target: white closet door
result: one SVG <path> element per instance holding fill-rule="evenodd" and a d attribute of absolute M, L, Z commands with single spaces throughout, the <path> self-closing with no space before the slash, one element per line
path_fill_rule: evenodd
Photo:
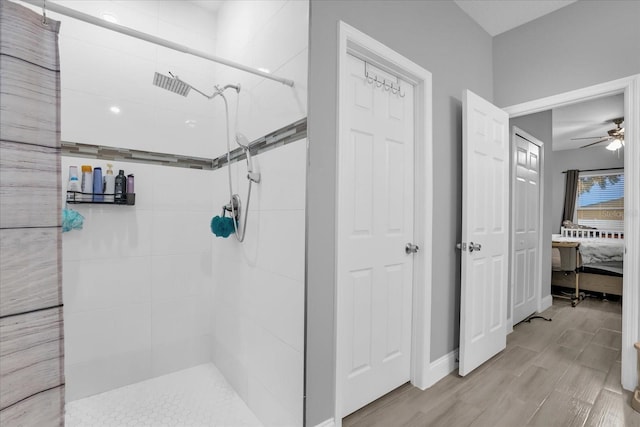
<path fill-rule="evenodd" d="M 539 228 L 540 220 L 540 147 L 516 133 L 514 140 L 514 166 L 515 170 L 514 197 L 513 252 L 513 266 L 514 270 L 513 295 L 513 325 L 519 323 L 537 310 L 537 287 L 539 271 L 539 242 L 540 232 Z"/>

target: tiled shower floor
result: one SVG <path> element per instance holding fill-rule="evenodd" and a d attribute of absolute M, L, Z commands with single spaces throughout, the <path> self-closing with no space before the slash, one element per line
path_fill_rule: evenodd
<path fill-rule="evenodd" d="M 219 427 L 262 427 L 262 425 L 213 364 L 206 364 L 126 386 L 93 396 L 71 402 L 66 405 L 65 423 L 66 427 L 123 427 L 127 426 L 178 427 Z"/>

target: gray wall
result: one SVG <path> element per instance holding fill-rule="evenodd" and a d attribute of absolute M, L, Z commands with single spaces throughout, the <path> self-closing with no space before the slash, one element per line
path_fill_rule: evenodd
<path fill-rule="evenodd" d="M 336 155 L 336 92 L 337 22 L 342 20 L 375 38 L 433 73 L 434 178 L 438 184 L 434 194 L 433 263 L 432 360 L 454 350 L 458 344 L 459 291 L 459 256 L 451 248 L 460 235 L 461 207 L 461 90 L 467 88 L 503 107 L 611 80 L 640 72 L 640 2 L 601 2 L 581 1 L 492 39 L 452 2 L 422 2 L 402 1 L 384 2 L 311 0 L 310 11 L 309 120 L 309 160 L 307 190 L 308 237 L 307 258 L 307 425 L 312 426 L 333 416 L 333 390 L 334 278 Z M 537 126 L 529 128 L 531 133 L 541 132 Z M 547 155 L 547 167 L 553 161 Z M 618 61 L 607 62 L 613 55 Z"/>
<path fill-rule="evenodd" d="M 515 126 L 525 131 L 544 143 L 543 150 L 544 186 L 543 211 L 544 222 L 542 232 L 543 239 L 541 255 L 543 261 L 541 275 L 541 296 L 544 297 L 550 295 L 551 277 L 551 240 L 552 228 L 551 221 L 553 185 L 554 184 L 551 178 L 553 167 L 552 136 L 552 111 L 546 111 L 516 118 L 510 120 L 510 127 Z M 509 296 L 509 304 L 511 304 L 510 294 Z"/>
<path fill-rule="evenodd" d="M 597 84 L 640 73 L 640 1 L 578 1 L 553 13 L 499 35 L 493 38 L 493 57 L 494 101 L 497 106 L 505 107 Z M 564 177 L 561 173 L 558 182 L 558 172 L 571 167 L 563 161 L 570 156 L 561 151 L 553 152 L 550 145 L 545 147 L 545 219 L 550 218 L 543 231 L 545 236 L 543 259 L 549 259 L 549 267 L 544 267 L 542 297 L 550 293 L 550 240 L 550 234 L 559 231 L 562 207 L 558 215 L 556 205 L 559 192 L 564 193 Z M 539 136 L 551 130 L 551 123 L 543 124 L 533 116 L 513 119 L 511 123 L 517 125 L 545 142 L 552 141 Z M 591 168 L 590 164 L 605 165 L 600 167 L 610 167 L 608 163 L 591 163 L 588 154 L 580 153 L 576 159 L 581 159 L 578 168 Z M 619 61 L 605 61 L 619 52 Z"/>
<path fill-rule="evenodd" d="M 494 37 L 493 41 L 494 59 L 494 100 L 496 105 L 504 107 L 640 73 L 640 1 L 578 1 L 553 13 Z"/>
<path fill-rule="evenodd" d="M 334 398 L 334 282 L 336 169 L 337 35 L 338 21 L 342 20 L 376 39 L 430 71 L 433 75 L 433 103 L 434 179 L 437 184 L 434 194 L 433 250 L 432 361 L 458 347 L 458 336 L 460 261 L 453 244 L 460 238 L 461 205 L 461 93 L 466 87 L 488 100 L 492 100 L 492 38 L 452 2 L 415 2 L 325 1 L 311 0 L 310 14 L 309 115 L 309 158 L 307 192 L 308 236 L 307 259 L 307 342 L 306 409 L 307 425 L 313 426 L 333 416 Z"/>
<path fill-rule="evenodd" d="M 565 174 L 562 172 L 569 169 L 577 169 L 581 170 L 588 169 L 611 168 L 624 167 L 624 149 L 620 150 L 620 154 L 605 149 L 605 145 L 591 148 L 556 151 L 553 152 L 553 160 L 550 171 L 547 175 L 552 186 L 552 199 L 551 224 L 553 233 L 558 233 L 560 229 L 564 205 Z"/>

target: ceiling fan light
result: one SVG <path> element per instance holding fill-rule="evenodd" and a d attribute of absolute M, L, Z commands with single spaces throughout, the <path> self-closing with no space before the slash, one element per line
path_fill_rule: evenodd
<path fill-rule="evenodd" d="M 615 151 L 621 148 L 622 146 L 622 142 L 619 140 L 621 139 L 616 138 L 609 143 L 606 148 L 607 149 L 611 151 Z"/>

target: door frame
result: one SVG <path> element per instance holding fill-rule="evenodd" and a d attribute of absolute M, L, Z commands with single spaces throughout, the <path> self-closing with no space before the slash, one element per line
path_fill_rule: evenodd
<path fill-rule="evenodd" d="M 338 104 L 336 110 L 338 124 L 336 137 L 338 146 L 346 141 L 348 130 L 341 114 L 347 107 L 346 100 L 347 86 L 343 78 L 347 71 L 347 54 L 351 54 L 362 59 L 383 70 L 393 73 L 414 86 L 414 242 L 420 246 L 420 251 L 414 255 L 412 304 L 411 361 L 411 383 L 418 388 L 424 389 L 431 385 L 432 381 L 429 370 L 430 358 L 431 314 L 432 246 L 433 179 L 432 130 L 432 78 L 431 73 L 388 47 L 340 20 L 338 27 L 338 65 L 337 74 Z M 339 324 L 340 314 L 343 308 L 338 287 L 338 271 L 334 278 L 335 293 L 334 332 L 334 365 L 335 369 L 334 386 L 335 391 L 334 422 L 336 426 L 341 426 L 342 412 L 342 376 L 340 360 L 345 356 L 339 344 L 344 333 L 344 325 Z M 336 190 L 336 206 L 338 206 L 340 187 L 339 177 L 337 177 Z M 339 148 L 336 152 L 336 165 L 339 170 Z M 334 261 L 337 265 L 340 247 L 336 247 L 336 257 Z M 337 207 L 335 214 L 335 224 L 340 220 Z M 338 239 L 336 226 L 336 243 Z"/>
<path fill-rule="evenodd" d="M 640 258 L 640 185 L 636 186 L 631 183 L 640 183 L 640 73 L 627 77 L 599 84 L 510 106 L 504 109 L 511 118 L 535 113 L 563 106 L 620 93 L 624 93 L 625 141 L 626 139 L 624 164 L 625 170 L 625 182 L 633 185 L 625 185 L 625 258 L 623 274 L 622 340 L 621 375 L 623 387 L 628 390 L 634 390 L 638 382 L 636 366 L 637 353 L 633 346 L 640 338 L 640 266 L 637 262 Z"/>
<path fill-rule="evenodd" d="M 516 134 L 520 134 L 527 140 L 540 148 L 539 155 L 539 222 L 538 226 L 539 232 L 538 247 L 539 251 L 543 248 L 544 240 L 543 226 L 544 222 L 544 170 L 545 166 L 544 149 L 544 142 L 516 126 L 511 126 L 511 187 L 510 194 L 511 216 L 511 221 L 509 241 L 509 264 L 510 268 L 509 275 L 510 283 L 509 287 L 511 296 L 510 303 L 509 317 L 507 320 L 507 334 L 511 333 L 513 329 L 514 300 L 515 269 L 513 256 L 514 254 L 513 230 L 515 222 L 515 199 L 514 195 L 516 175 L 516 164 L 514 154 L 516 147 L 514 142 Z M 536 304 L 538 313 L 543 311 L 541 297 L 543 260 L 540 251 L 538 254 L 538 276 L 535 284 Z"/>

